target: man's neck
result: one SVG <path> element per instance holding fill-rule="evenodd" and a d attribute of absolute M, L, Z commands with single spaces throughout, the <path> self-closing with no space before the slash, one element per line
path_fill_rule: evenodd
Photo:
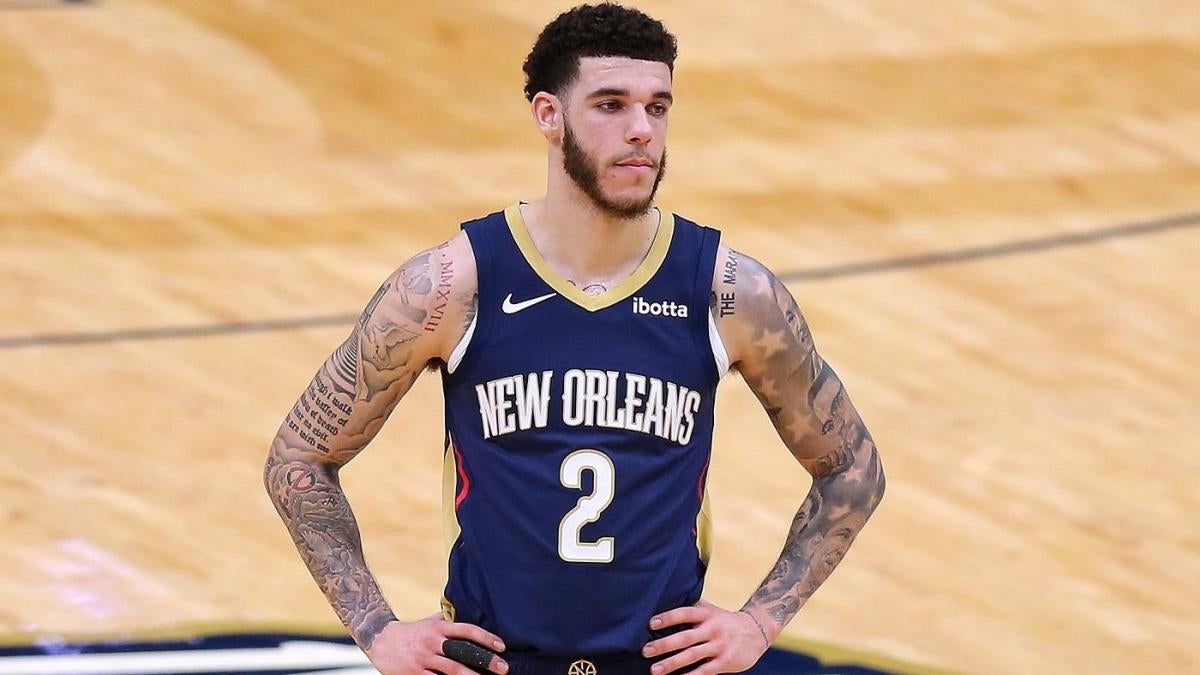
<path fill-rule="evenodd" d="M 574 194 L 552 194 L 543 199 L 522 205 L 523 218 L 532 240 L 544 259 L 556 272 L 582 289 L 598 284 L 606 290 L 618 284 L 634 272 L 648 253 L 658 227 L 660 217 L 657 209 L 651 209 L 644 215 L 631 219 L 620 218 L 600 210 L 581 192 Z"/>

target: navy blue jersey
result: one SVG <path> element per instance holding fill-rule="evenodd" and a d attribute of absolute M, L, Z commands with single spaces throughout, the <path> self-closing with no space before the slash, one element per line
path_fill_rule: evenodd
<path fill-rule="evenodd" d="M 450 571 L 442 605 L 449 619 L 476 624 L 501 636 L 510 648 L 556 655 L 638 652 L 649 639 L 648 621 L 655 613 L 694 603 L 700 598 L 707 561 L 706 475 L 711 453 L 715 390 L 728 364 L 708 310 L 719 232 L 663 211 L 649 254 L 628 281 L 598 296 L 588 296 L 552 270 L 534 247 L 517 206 L 464 224 L 478 265 L 478 315 L 443 371 L 447 434 L 444 484 Z"/>

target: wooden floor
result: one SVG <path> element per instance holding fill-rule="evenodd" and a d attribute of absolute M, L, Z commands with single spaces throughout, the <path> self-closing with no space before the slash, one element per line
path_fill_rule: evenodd
<path fill-rule="evenodd" d="M 643 2 L 680 36 L 665 206 L 725 231 L 727 241 L 784 273 L 966 249 L 978 252 L 935 264 L 790 277 L 823 352 L 837 367 L 878 440 L 889 475 L 888 498 L 837 572 L 785 634 L 935 666 L 978 672 L 1200 672 L 1200 490 L 1200 64 L 1200 14 L 1193 0 L 933 0 L 685 1 Z M 449 236 L 460 221 L 542 193 L 545 152 L 522 97 L 520 63 L 539 28 L 568 2 L 482 0 L 462 3 L 298 0 L 115 0 L 70 7 L 0 0 L 0 635 L 20 640 L 46 634 L 151 631 L 201 623 L 336 626 L 260 488 L 260 461 L 279 421 L 381 279 L 410 253 Z M 374 566 L 397 610 L 411 618 L 435 611 L 444 572 L 439 515 L 440 405 L 436 375 L 422 379 L 377 442 L 344 475 Z M 712 479 L 717 538 L 707 597 L 730 608 L 743 602 L 770 566 L 808 484 L 741 381 L 723 385 Z M 1070 237 L 1179 214 L 1163 228 Z M 1025 239 L 1045 243 L 983 249 Z"/>

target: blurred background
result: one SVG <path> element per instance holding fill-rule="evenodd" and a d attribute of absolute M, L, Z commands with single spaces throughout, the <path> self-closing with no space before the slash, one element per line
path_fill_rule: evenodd
<path fill-rule="evenodd" d="M 1200 672 L 1200 490 L 1200 300 L 1200 13 L 1194 0 L 747 0 L 648 0 L 635 5 L 663 20 L 680 41 L 662 206 L 724 231 L 725 240 L 783 275 L 873 433 L 888 473 L 888 496 L 835 574 L 786 630 L 782 646 L 895 670 L 944 669 L 965 672 Z M 262 459 L 278 423 L 381 281 L 412 253 L 450 237 L 460 222 L 544 193 L 545 149 L 522 96 L 521 63 L 539 30 L 571 1 L 108 0 L 89 3 L 0 0 L 0 641 L 10 647 L 230 632 L 339 632 L 340 625 L 309 576 L 260 486 Z M 434 613 L 445 573 L 440 525 L 441 409 L 438 375 L 425 374 L 372 446 L 342 473 L 374 571 L 402 618 Z M 721 388 L 711 484 L 716 539 L 706 598 L 738 608 L 772 565 L 810 481 L 779 441 L 750 390 L 733 376 Z"/>

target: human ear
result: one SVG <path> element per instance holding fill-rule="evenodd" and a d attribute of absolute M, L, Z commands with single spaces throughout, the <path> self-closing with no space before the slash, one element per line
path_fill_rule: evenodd
<path fill-rule="evenodd" d="M 557 96 L 546 92 L 538 92 L 531 102 L 531 111 L 535 122 L 540 132 L 552 143 L 557 144 L 561 142 L 564 126 L 564 116 L 565 112 L 563 104 Z"/>

